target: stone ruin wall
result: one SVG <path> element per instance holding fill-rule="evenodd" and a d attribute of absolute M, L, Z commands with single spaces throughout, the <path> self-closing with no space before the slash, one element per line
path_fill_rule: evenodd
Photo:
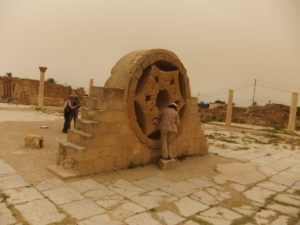
<path fill-rule="evenodd" d="M 203 133 L 197 108 L 197 99 L 190 96 L 189 81 L 184 67 L 175 54 L 167 50 L 156 49 L 132 52 L 123 57 L 112 69 L 112 74 L 106 83 L 104 87 L 91 86 L 90 96 L 82 98 L 81 116 L 78 120 L 76 129 L 69 130 L 67 140 L 60 143 L 57 165 L 52 165 L 47 168 L 59 175 L 63 169 L 71 170 L 79 175 L 134 167 L 157 161 L 161 156 L 160 136 L 156 129 L 149 123 L 158 111 L 174 101 L 178 103 L 180 110 L 181 123 L 178 134 L 171 147 L 171 156 L 175 158 L 181 156 L 201 155 L 207 153 L 208 147 L 205 137 Z M 144 111 L 140 111 L 141 107 Z"/>
<path fill-rule="evenodd" d="M 39 81 L 37 80 L 17 78 L 15 77 L 0 77 L 0 97 L 1 101 L 8 101 L 17 104 L 33 105 L 37 105 L 37 101 L 39 88 Z M 67 87 L 60 84 L 51 83 L 45 81 L 44 100 L 44 106 L 63 106 L 64 102 L 73 91 L 72 87 L 68 86 Z M 84 91 L 82 87 L 78 89 L 74 90 L 79 96 L 84 96 Z"/>

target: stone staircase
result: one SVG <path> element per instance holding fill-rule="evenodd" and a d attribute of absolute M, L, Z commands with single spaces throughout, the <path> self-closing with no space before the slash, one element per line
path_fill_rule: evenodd
<path fill-rule="evenodd" d="M 124 91 L 123 89 L 98 87 L 94 86 L 91 90 L 91 96 L 81 98 L 81 118 L 78 118 L 75 130 L 71 128 L 68 132 L 66 141 L 60 142 L 59 147 L 59 157 L 57 163 L 67 169 L 72 168 L 83 174 L 96 172 L 96 169 L 94 165 L 94 160 L 98 158 L 101 150 L 103 140 L 106 136 L 115 132 L 117 125 L 125 114 Z"/>

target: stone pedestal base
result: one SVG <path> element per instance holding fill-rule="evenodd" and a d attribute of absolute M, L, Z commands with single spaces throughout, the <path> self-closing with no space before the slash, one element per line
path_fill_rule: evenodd
<path fill-rule="evenodd" d="M 25 147 L 30 148 L 39 149 L 43 147 L 43 137 L 41 135 L 31 134 L 27 134 L 27 136 L 25 138 Z"/>
<path fill-rule="evenodd" d="M 161 170 L 165 170 L 174 169 L 176 165 L 176 160 L 174 159 L 166 160 L 164 159 L 160 159 L 159 163 L 159 167 Z"/>

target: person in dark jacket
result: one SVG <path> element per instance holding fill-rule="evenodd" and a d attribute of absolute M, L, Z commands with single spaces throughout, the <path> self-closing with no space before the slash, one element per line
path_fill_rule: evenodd
<path fill-rule="evenodd" d="M 80 106 L 81 107 L 79 98 L 78 97 L 75 93 L 71 95 L 75 96 L 74 97 L 74 99 L 72 103 L 72 104 L 75 108 L 74 107 L 71 111 L 70 123 L 71 123 L 73 119 L 74 123 L 74 128 L 76 127 L 76 123 L 78 116 Z"/>
<path fill-rule="evenodd" d="M 62 132 L 64 133 L 68 133 L 67 132 L 70 128 L 71 120 L 71 116 L 72 110 L 76 108 L 77 106 L 73 103 L 75 103 L 74 96 L 72 95 L 70 95 L 68 99 L 65 101 L 64 106 L 64 120 L 65 118 L 63 130 Z"/>

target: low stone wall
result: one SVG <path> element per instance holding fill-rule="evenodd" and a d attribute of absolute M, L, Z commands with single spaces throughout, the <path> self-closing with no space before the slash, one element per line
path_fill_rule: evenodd
<path fill-rule="evenodd" d="M 37 104 L 37 100 L 39 87 L 39 81 L 37 80 L 17 78 L 18 77 L 0 77 L 0 100 L 4 102 L 11 102 L 16 104 L 35 105 Z M 73 90 L 71 86 L 65 86 L 60 84 L 45 82 L 44 101 L 44 105 L 49 106 L 63 106 L 64 102 L 74 90 L 79 96 L 83 96 L 84 92 L 83 88 L 78 88 L 80 89 Z"/>

